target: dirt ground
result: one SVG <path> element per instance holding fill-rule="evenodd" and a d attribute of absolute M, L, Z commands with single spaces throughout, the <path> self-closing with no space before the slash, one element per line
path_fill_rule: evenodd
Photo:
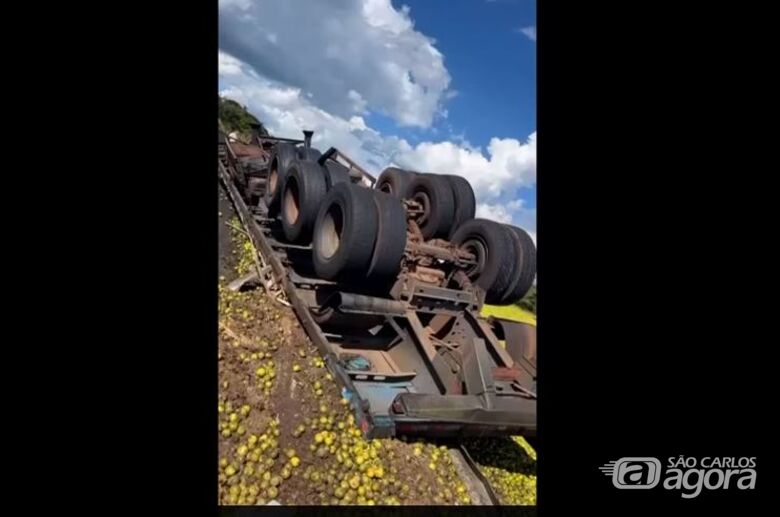
<path fill-rule="evenodd" d="M 221 186 L 219 192 L 219 269 L 220 273 L 219 304 L 219 500 L 221 504 L 265 504 L 273 500 L 286 505 L 327 504 L 469 504 L 471 500 L 444 446 L 412 440 L 364 440 L 337 386 L 291 310 L 268 298 L 260 289 L 237 293 L 228 290 L 225 285 L 253 267 L 252 248 L 244 234 L 226 223 L 241 227 Z M 525 441 L 506 440 L 474 441 L 472 452 L 506 504 L 535 504 L 535 455 Z"/>

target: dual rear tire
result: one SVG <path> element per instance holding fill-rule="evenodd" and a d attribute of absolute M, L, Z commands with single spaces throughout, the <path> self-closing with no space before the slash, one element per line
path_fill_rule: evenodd
<path fill-rule="evenodd" d="M 296 160 L 290 165 L 281 190 L 281 210 L 280 217 L 284 234 L 288 241 L 307 243 L 311 240 L 312 231 L 317 212 L 327 189 L 325 178 L 317 161 Z"/>
<path fill-rule="evenodd" d="M 400 201 L 384 192 L 368 189 L 349 183 L 338 183 L 327 195 L 323 201 L 314 223 L 313 254 L 314 269 L 318 276 L 325 279 L 337 279 L 349 282 L 360 282 L 369 278 L 376 281 L 394 277 L 399 272 L 406 244 L 406 225 L 405 212 Z"/>
<path fill-rule="evenodd" d="M 421 205 L 422 213 L 415 219 L 424 239 L 449 238 L 458 227 L 466 221 L 474 218 L 476 205 L 473 191 L 467 180 L 459 176 L 421 173 L 391 167 L 386 169 L 380 174 L 375 188 L 401 199 L 412 199 Z"/>
<path fill-rule="evenodd" d="M 453 234 L 451 241 L 475 256 L 477 264 L 466 272 L 472 282 L 484 290 L 486 304 L 508 305 L 519 301 L 530 289 L 536 274 L 535 247 L 531 238 L 525 231 L 519 228 L 483 219 L 473 219 L 463 223 Z"/>
<path fill-rule="evenodd" d="M 294 145 L 284 142 L 280 142 L 275 146 L 269 162 L 267 182 L 264 198 L 268 211 L 268 215 L 272 217 L 278 214 L 281 202 L 281 191 L 289 168 L 298 155 L 297 150 Z"/>
<path fill-rule="evenodd" d="M 314 223 L 321 204 L 327 192 L 337 185 L 350 182 L 349 170 L 341 164 L 328 160 L 324 165 L 320 165 L 316 160 L 320 155 L 316 149 L 298 149 L 299 157 L 289 163 L 281 179 L 281 186 L 276 185 L 278 200 L 278 206 L 276 211 L 280 217 L 283 231 L 288 241 L 306 244 L 311 242 Z"/>

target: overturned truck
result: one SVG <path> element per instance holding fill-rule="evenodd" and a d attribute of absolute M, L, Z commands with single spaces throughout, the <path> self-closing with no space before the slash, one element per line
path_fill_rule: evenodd
<path fill-rule="evenodd" d="M 323 153 L 311 146 L 312 132 L 305 131 L 301 140 L 253 134 L 251 145 L 237 145 L 220 130 L 218 143 L 220 176 L 257 250 L 267 285 L 281 286 L 280 294 L 293 306 L 302 324 L 351 403 L 366 437 L 409 435 L 449 436 L 518 434 L 534 439 L 536 432 L 536 327 L 495 317 L 481 318 L 482 304 L 510 304 L 525 296 L 535 277 L 535 246 L 524 230 L 475 217 L 475 198 L 469 183 L 461 177 L 387 168 L 376 179 L 335 147 Z"/>

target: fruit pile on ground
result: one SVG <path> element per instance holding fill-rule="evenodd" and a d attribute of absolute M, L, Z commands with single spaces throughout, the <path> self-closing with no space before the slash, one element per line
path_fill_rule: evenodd
<path fill-rule="evenodd" d="M 502 504 L 511 505 L 536 505 L 536 453 L 523 437 L 519 437 L 506 438 L 474 439 L 465 442 L 470 454 L 488 480 Z"/>

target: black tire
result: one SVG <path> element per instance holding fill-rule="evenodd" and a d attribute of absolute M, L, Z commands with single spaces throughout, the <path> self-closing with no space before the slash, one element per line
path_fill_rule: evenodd
<path fill-rule="evenodd" d="M 331 160 L 327 160 L 324 164 L 326 185 L 327 190 L 330 191 L 337 183 L 350 183 L 350 178 L 349 169 L 342 165 Z"/>
<path fill-rule="evenodd" d="M 276 216 L 279 212 L 281 187 L 284 183 L 285 176 L 290 165 L 296 158 L 297 154 L 296 148 L 292 145 L 284 142 L 280 142 L 275 147 L 269 162 L 268 177 L 264 198 L 268 211 L 268 215 L 272 217 Z"/>
<path fill-rule="evenodd" d="M 476 204 L 475 196 L 472 188 L 469 182 L 464 178 L 460 176 L 450 175 L 443 175 L 452 188 L 455 206 L 454 212 L 454 217 L 449 236 L 451 236 L 458 227 L 466 221 L 474 218 L 475 214 Z"/>
<path fill-rule="evenodd" d="M 423 205 L 423 215 L 416 220 L 423 236 L 426 240 L 434 238 L 445 238 L 449 235 L 455 212 L 455 204 L 453 192 L 448 181 L 439 175 L 427 174 L 417 174 L 409 185 L 407 192 L 407 198 L 417 201 Z"/>
<path fill-rule="evenodd" d="M 404 199 L 407 195 L 409 185 L 417 174 L 414 172 L 393 167 L 388 167 L 380 174 L 375 185 L 375 189 L 388 193 L 400 199 Z"/>
<path fill-rule="evenodd" d="M 317 149 L 312 147 L 309 148 L 301 147 L 296 148 L 298 158 L 302 160 L 306 160 L 315 161 L 319 159 L 322 153 Z"/>
<path fill-rule="evenodd" d="M 350 183 L 339 183 L 328 193 L 319 210 L 314 227 L 313 249 L 312 253 L 314 269 L 318 276 L 325 279 L 348 278 L 355 280 L 365 278 L 372 257 L 378 229 L 377 212 L 372 191 Z"/>
<path fill-rule="evenodd" d="M 454 233 L 452 237 L 452 242 L 477 255 L 479 265 L 467 272 L 473 283 L 485 290 L 485 303 L 494 304 L 500 302 L 502 296 L 507 290 L 511 283 L 516 259 L 513 239 L 508 229 L 499 223 L 484 219 L 472 219 L 462 224 Z"/>
<path fill-rule="evenodd" d="M 407 234 L 406 214 L 402 202 L 390 194 L 376 190 L 372 191 L 377 212 L 378 223 L 376 240 L 367 274 L 371 278 L 387 278 L 395 276 L 400 270 L 406 244 Z"/>
<path fill-rule="evenodd" d="M 304 160 L 296 160 L 289 167 L 281 192 L 281 206 L 280 215 L 285 236 L 290 242 L 310 243 L 315 219 L 326 192 L 324 174 L 318 163 Z"/>
<path fill-rule="evenodd" d="M 513 240 L 515 248 L 516 260 L 513 274 L 513 278 L 507 290 L 502 297 L 501 304 L 505 305 L 514 303 L 523 298 L 530 289 L 533 283 L 536 273 L 536 248 L 530 236 L 525 230 L 511 225 L 505 225 L 509 232 Z"/>

